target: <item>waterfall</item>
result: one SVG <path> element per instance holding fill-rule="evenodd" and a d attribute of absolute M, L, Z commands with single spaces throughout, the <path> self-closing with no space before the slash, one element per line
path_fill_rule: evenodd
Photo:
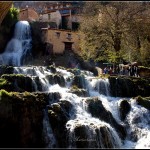
<path fill-rule="evenodd" d="M 137 143 L 136 145 L 135 143 L 135 148 L 139 149 L 140 148 L 149 148 L 150 146 L 150 124 L 149 126 L 150 122 L 150 111 L 145 108 L 138 105 L 137 104 L 134 100 L 135 99 L 131 99 L 132 107 L 130 112 L 127 117 L 128 129 L 128 133 L 130 138 L 128 138 L 134 142 L 134 143 L 138 142 Z"/>
<path fill-rule="evenodd" d="M 32 79 L 32 83 L 37 92 L 48 93 L 48 98 L 47 102 L 46 107 L 43 111 L 43 133 L 45 141 L 45 147 L 50 148 L 58 147 L 59 148 L 65 147 L 66 148 L 149 148 L 150 127 L 149 126 L 150 121 L 149 110 L 136 104 L 134 99 L 127 99 L 132 107 L 131 111 L 127 116 L 124 122 L 120 119 L 118 106 L 118 102 L 122 100 L 122 98 L 116 97 L 111 97 L 109 93 L 109 79 L 95 78 L 91 72 L 81 71 L 81 76 L 76 75 L 70 72 L 64 69 L 56 68 L 56 73 L 51 72 L 51 70 L 46 67 L 42 66 L 29 66 L 25 67 L 21 67 L 14 67 L 14 74 L 24 74 Z M 77 76 L 79 80 L 81 83 L 78 88 L 86 88 L 90 94 L 86 97 L 80 96 L 77 94 L 69 92 L 72 87 L 75 76 Z M 124 140 L 121 136 L 123 130 L 120 130 L 120 126 L 125 128 L 127 132 L 127 137 L 126 135 Z M 56 78 L 60 76 L 64 78 L 65 82 L 63 88 L 60 80 Z M 92 112 L 89 111 L 89 106 Z M 91 101 L 87 101 L 88 98 Z M 65 142 L 64 146 L 62 143 Z M 61 142 L 58 140 L 62 140 Z"/>
<path fill-rule="evenodd" d="M 44 110 L 43 126 L 43 137 L 44 135 L 46 145 L 44 146 L 47 148 L 55 148 L 57 145 L 57 143 L 52 130 L 51 126 L 49 122 L 47 110 Z"/>
<path fill-rule="evenodd" d="M 15 27 L 14 34 L 13 38 L 9 41 L 4 52 L 1 56 L 2 58 L 2 62 L 4 65 L 8 65 L 19 66 L 24 65 L 24 64 L 26 60 L 26 56 L 28 55 L 28 57 L 31 56 L 31 52 L 30 51 L 32 46 L 31 44 L 32 38 L 31 40 L 31 35 L 30 26 L 28 22 L 26 21 L 20 21 L 16 23 Z"/>

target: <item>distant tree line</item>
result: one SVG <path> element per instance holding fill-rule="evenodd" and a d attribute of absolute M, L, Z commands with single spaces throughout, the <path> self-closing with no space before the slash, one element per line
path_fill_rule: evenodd
<path fill-rule="evenodd" d="M 150 6 L 149 2 L 106 2 L 108 3 L 102 2 L 94 2 L 86 2 L 83 9 L 82 19 L 79 31 L 81 35 L 81 44 L 80 42 L 81 51 L 80 55 L 87 60 L 92 59 L 96 61 L 102 61 L 114 63 L 120 63 L 126 61 L 132 62 L 135 61 L 139 62 L 143 65 L 150 66 L 150 15 L 149 17 L 150 11 Z"/>

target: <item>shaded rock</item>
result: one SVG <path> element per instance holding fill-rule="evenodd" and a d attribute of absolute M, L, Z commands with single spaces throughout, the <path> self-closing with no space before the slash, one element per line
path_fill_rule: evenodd
<path fill-rule="evenodd" d="M 13 74 L 14 70 L 13 66 L 1 65 L 0 66 L 0 76 L 4 74 Z"/>
<path fill-rule="evenodd" d="M 85 89 L 86 88 L 85 83 L 85 79 L 83 75 L 78 75 L 74 77 L 73 80 L 72 84 L 73 86 L 77 86 L 78 88 Z"/>
<path fill-rule="evenodd" d="M 55 84 L 59 84 L 61 87 L 65 87 L 65 80 L 63 76 L 59 75 L 54 75 L 54 80 Z"/>
<path fill-rule="evenodd" d="M 138 105 L 142 105 L 141 106 L 146 108 L 146 109 L 150 110 L 150 97 L 143 97 L 139 96 L 134 99 L 136 100 Z"/>
<path fill-rule="evenodd" d="M 131 108 L 131 107 L 127 100 L 123 100 L 119 103 L 119 107 L 120 117 L 123 122 L 124 121 Z"/>
<path fill-rule="evenodd" d="M 40 91 L 42 91 L 42 84 L 38 76 L 37 75 L 34 79 L 35 82 L 37 86 L 37 90 Z"/>
<path fill-rule="evenodd" d="M 0 88 L 4 88 L 8 91 L 24 92 L 25 91 L 31 92 L 35 91 L 35 89 L 32 79 L 30 77 L 20 74 L 5 74 L 1 76 L 1 78 L 6 80 L 8 84 L 7 88 L 6 86 Z"/>
<path fill-rule="evenodd" d="M 46 75 L 46 79 L 48 80 L 51 85 L 55 84 L 54 77 L 54 75 Z"/>
<path fill-rule="evenodd" d="M 52 86 L 54 84 L 58 84 L 62 87 L 66 86 L 65 85 L 65 80 L 63 76 L 61 75 L 53 74 L 55 75 L 47 75 L 46 78 Z"/>
<path fill-rule="evenodd" d="M 114 127 L 117 132 L 119 135 L 120 138 L 121 136 L 121 139 L 125 139 L 126 135 L 126 131 L 124 126 L 118 123 L 117 122 L 113 117 L 110 111 L 106 110 L 102 103 L 101 99 L 100 101 L 97 97 L 93 98 L 89 98 L 84 101 L 86 102 L 88 107 L 87 106 L 87 111 L 90 112 L 93 117 L 99 118 L 99 119 L 108 123 L 113 127 Z"/>
<path fill-rule="evenodd" d="M 112 96 L 119 97 L 134 97 L 139 95 L 144 96 L 149 96 L 150 86 L 149 87 L 150 83 L 150 79 L 146 78 L 129 77 L 125 76 L 109 76 L 110 90 Z"/>
<path fill-rule="evenodd" d="M 67 137 L 67 133 L 66 124 L 67 122 L 70 118 L 70 112 L 73 108 L 72 104 L 69 101 L 63 100 L 59 102 L 54 104 L 54 103 L 49 106 L 48 109 L 48 114 L 51 126 L 55 136 L 58 142 L 58 147 L 64 148 L 68 146 Z"/>
<path fill-rule="evenodd" d="M 69 68 L 68 70 L 67 68 L 67 71 L 73 73 L 75 75 L 80 75 L 81 73 L 79 69 L 75 68 L 73 69 Z"/>
<path fill-rule="evenodd" d="M 73 93 L 81 97 L 84 97 L 89 96 L 88 91 L 84 89 L 80 89 L 78 88 L 79 87 L 73 86 L 69 92 L 72 93 Z"/>
<path fill-rule="evenodd" d="M 0 103 L 0 110 L 1 108 L 0 115 L 0 123 L 1 121 L 0 128 L 0 142 L 1 148 L 9 148 L 7 147 L 15 148 L 19 147 L 17 148 L 23 147 L 21 148 L 34 147 L 44 147 L 44 143 L 42 135 L 43 130 L 42 132 L 43 124 L 42 125 L 43 117 L 43 110 L 45 107 L 45 103 L 44 98 L 40 99 L 42 98 L 37 97 L 34 95 L 27 92 L 21 93 L 9 93 L 1 89 L 0 94 L 1 98 Z"/>
<path fill-rule="evenodd" d="M 48 68 L 52 73 L 56 73 L 56 69 L 52 64 L 51 66 L 47 66 L 47 70 Z"/>
<path fill-rule="evenodd" d="M 75 127 L 70 135 L 71 141 L 71 146 L 77 148 L 119 148 L 120 146 L 119 140 L 118 142 L 116 136 L 110 128 L 105 125 L 100 124 L 102 125 L 97 126 L 93 124 L 88 125 L 77 123 L 75 126 Z"/>

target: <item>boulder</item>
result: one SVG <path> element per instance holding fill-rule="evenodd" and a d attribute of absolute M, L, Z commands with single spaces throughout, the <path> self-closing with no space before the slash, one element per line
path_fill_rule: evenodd
<path fill-rule="evenodd" d="M 142 105 L 141 106 L 146 108 L 146 109 L 150 110 L 150 97 L 143 97 L 139 96 L 134 99 L 136 100 L 138 105 Z"/>
<path fill-rule="evenodd" d="M 91 113 L 92 116 L 98 118 L 103 121 L 110 124 L 117 132 L 118 133 L 120 138 L 124 140 L 126 136 L 126 131 L 124 126 L 118 123 L 117 122 L 114 118 L 110 111 L 109 111 L 106 109 L 105 108 L 102 103 L 103 102 L 96 97 L 92 98 L 88 98 L 84 101 L 87 103 L 87 111 Z"/>
<path fill-rule="evenodd" d="M 124 121 L 131 108 L 130 104 L 129 104 L 128 100 L 122 99 L 124 100 L 121 100 L 120 104 L 119 102 L 119 111 L 121 120 Z"/>

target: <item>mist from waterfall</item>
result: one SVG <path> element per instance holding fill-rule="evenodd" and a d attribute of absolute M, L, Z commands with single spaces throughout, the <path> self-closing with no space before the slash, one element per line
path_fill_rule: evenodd
<path fill-rule="evenodd" d="M 65 81 L 65 86 L 63 87 L 59 85 L 59 83 L 50 84 L 47 76 L 54 75 L 49 68 L 41 66 L 35 66 L 27 67 L 14 67 L 15 69 L 14 74 L 24 74 L 32 78 L 36 90 L 37 89 L 39 82 L 42 87 L 41 90 L 43 92 L 59 92 L 62 98 L 58 101 L 67 101 L 71 103 L 74 107 L 69 113 L 69 120 L 66 124 L 66 128 L 68 132 L 68 148 L 77 148 L 77 143 L 82 140 L 86 140 L 87 144 L 87 148 L 107 148 L 110 146 L 113 148 L 148 148 L 150 147 L 149 143 L 150 129 L 148 125 L 150 121 L 149 111 L 144 108 L 142 108 L 136 104 L 134 100 L 130 99 L 129 98 L 129 102 L 133 104 L 131 110 L 126 119 L 124 123 L 126 123 L 127 136 L 125 140 L 123 140 L 119 137 L 118 133 L 115 128 L 108 123 L 92 116 L 87 110 L 88 106 L 85 99 L 90 98 L 98 97 L 98 99 L 102 101 L 102 104 L 106 110 L 111 112 L 112 115 L 118 123 L 123 124 L 123 122 L 121 121 L 118 109 L 118 103 L 123 99 L 118 97 L 111 97 L 109 90 L 109 79 L 99 79 L 95 78 L 91 72 L 85 71 L 81 71 L 82 77 L 82 81 L 83 87 L 85 87 L 89 95 L 88 97 L 77 96 L 76 94 L 69 92 L 73 82 L 74 74 L 64 69 L 56 68 L 56 72 L 60 75 L 64 77 Z M 45 136 L 47 143 L 47 148 L 53 148 L 58 147 L 57 140 L 53 134 L 52 128 L 47 115 L 47 109 L 44 110 L 43 127 L 43 133 Z M 84 134 L 86 134 L 86 138 L 80 139 L 75 131 L 79 128 L 80 129 L 84 129 Z M 52 102 L 48 104 L 48 107 L 56 103 L 54 99 Z M 38 75 L 38 85 L 36 80 L 35 80 Z M 104 143 L 105 137 L 108 141 Z M 135 139 L 133 135 L 137 136 Z"/>
<path fill-rule="evenodd" d="M 12 38 L 8 43 L 6 47 L 4 52 L 1 55 L 2 63 L 3 65 L 7 65 L 20 66 L 24 64 L 26 56 L 28 55 L 28 58 L 31 54 L 31 47 L 32 49 L 31 40 L 32 42 L 30 27 L 29 23 L 26 21 L 18 21 L 15 26 L 14 33 L 14 34 Z"/>

